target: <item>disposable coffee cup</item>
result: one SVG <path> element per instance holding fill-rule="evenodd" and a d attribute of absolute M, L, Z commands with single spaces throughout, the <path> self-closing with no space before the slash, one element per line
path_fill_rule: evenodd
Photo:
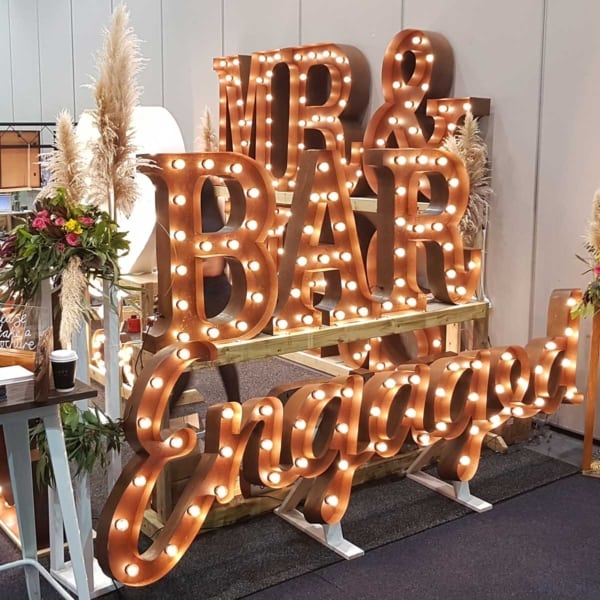
<path fill-rule="evenodd" d="M 72 350 L 61 349 L 50 352 L 50 360 L 52 367 L 53 380 L 56 391 L 63 392 L 71 391 L 74 389 L 75 377 L 75 372 L 77 360 L 77 353 Z"/>

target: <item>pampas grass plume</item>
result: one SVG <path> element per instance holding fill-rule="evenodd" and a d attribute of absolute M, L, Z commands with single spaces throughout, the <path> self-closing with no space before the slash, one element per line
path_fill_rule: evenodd
<path fill-rule="evenodd" d="M 62 274 L 62 282 L 60 294 L 61 316 L 59 335 L 59 340 L 63 348 L 69 348 L 73 335 L 80 329 L 86 309 L 86 298 L 88 283 L 86 278 L 81 268 L 81 261 L 79 257 L 75 256 L 69 260 L 67 267 Z"/>

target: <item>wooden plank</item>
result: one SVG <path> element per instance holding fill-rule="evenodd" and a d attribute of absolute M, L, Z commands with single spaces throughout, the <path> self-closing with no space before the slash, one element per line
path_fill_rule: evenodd
<path fill-rule="evenodd" d="M 238 521 L 274 510 L 288 494 L 290 488 L 269 489 L 266 495 L 247 498 L 237 494 L 230 503 L 224 505 L 214 504 L 204 524 L 204 530 L 229 525 Z M 384 478 L 391 475 L 404 476 L 408 467 L 413 463 L 419 454 L 420 449 L 415 449 L 387 458 L 375 458 L 368 463 L 359 467 L 354 477 L 353 487 L 367 482 Z M 151 538 L 165 526 L 165 519 L 155 510 L 149 509 L 145 511 L 142 532 Z"/>
<path fill-rule="evenodd" d="M 591 471 L 595 419 L 596 399 L 598 375 L 598 367 L 600 355 L 600 311 L 596 310 L 593 317 L 589 359 L 588 377 L 585 406 L 584 439 L 582 461 L 582 470 L 586 475 L 586 472 Z"/>
<path fill-rule="evenodd" d="M 487 317 L 489 307 L 486 302 L 472 302 L 464 305 L 443 305 L 435 303 L 428 306 L 428 310 L 420 312 L 409 311 L 400 314 L 384 316 L 366 321 L 362 320 L 322 327 L 315 329 L 289 332 L 272 336 L 264 335 L 248 340 L 237 340 L 215 344 L 218 350 L 218 357 L 212 361 L 196 361 L 193 368 L 197 369 L 292 353 L 304 350 L 375 337 L 379 337 L 421 329 Z"/>
<path fill-rule="evenodd" d="M 283 356 L 283 357 L 296 363 L 328 374 L 334 376 L 343 376 L 348 375 L 351 370 L 351 368 L 344 364 L 339 357 L 322 357 L 306 352 L 295 352 Z"/>

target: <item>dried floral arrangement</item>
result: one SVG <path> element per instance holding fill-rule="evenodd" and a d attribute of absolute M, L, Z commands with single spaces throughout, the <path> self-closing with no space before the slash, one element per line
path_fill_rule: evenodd
<path fill-rule="evenodd" d="M 91 115 L 99 135 L 91 144 L 91 161 L 88 165 L 77 138 L 71 116 L 64 111 L 57 119 L 55 150 L 43 158 L 50 175 L 49 181 L 37 197 L 34 211 L 23 224 L 14 229 L 0 250 L 0 282 L 4 288 L 0 293 L 0 300 L 24 303 L 33 299 L 43 280 L 49 279 L 55 287 L 60 285 L 61 325 L 59 337 L 62 347 L 68 347 L 87 310 L 87 290 L 90 278 L 95 277 L 117 284 L 119 279 L 118 258 L 130 248 L 125 233 L 118 230 L 117 214 L 129 215 L 137 197 L 135 172 L 138 165 L 133 138 L 132 117 L 141 93 L 135 79 L 141 67 L 138 40 L 128 25 L 130 15 L 122 4 L 113 13 L 110 29 L 105 32 L 103 48 L 97 60 L 98 76 L 92 87 L 96 106 Z M 76 473 L 91 472 L 95 465 L 106 466 L 110 450 L 118 450 L 124 438 L 121 419 L 112 420 L 98 409 L 79 411 L 74 405 L 66 403 L 60 407 L 69 458 L 76 464 Z M 40 454 L 37 476 L 40 483 L 51 483 L 52 479 L 44 427 L 34 425 L 31 434 Z"/>
<path fill-rule="evenodd" d="M 201 119 L 201 135 L 198 141 L 199 151 L 202 152 L 218 152 L 218 138 L 213 125 L 212 116 L 209 108 L 205 107 L 204 113 Z"/>
<path fill-rule="evenodd" d="M 442 148 L 458 156 L 464 164 L 469 178 L 470 188 L 468 205 L 459 225 L 459 229 L 465 246 L 472 247 L 476 245 L 479 234 L 486 227 L 489 209 L 489 205 L 493 192 L 490 183 L 490 171 L 487 146 L 481 134 L 478 119 L 469 111 L 466 115 L 463 123 L 457 127 L 455 133 L 447 136 L 443 143 Z"/>
<path fill-rule="evenodd" d="M 600 190 L 597 190 L 594 195 L 592 203 L 592 217 L 585 238 L 585 247 L 589 256 L 583 257 L 577 254 L 577 258 L 586 264 L 588 268 L 583 274 L 591 273 L 593 277 L 583 294 L 582 300 L 572 311 L 574 315 L 579 315 L 584 317 L 591 316 L 600 308 Z"/>
<path fill-rule="evenodd" d="M 108 205 L 108 212 L 116 221 L 118 211 L 129 217 L 138 193 L 134 176 L 140 161 L 136 156 L 136 147 L 133 142 L 134 131 L 132 125 L 134 111 L 139 102 L 141 89 L 137 82 L 137 77 L 143 65 L 137 37 L 129 26 L 129 14 L 123 5 L 118 5 L 113 14 L 110 29 L 105 32 L 102 50 L 98 57 L 97 64 L 98 75 L 91 86 L 96 106 L 92 114 L 93 122 L 98 131 L 98 138 L 91 144 L 92 160 L 90 164 L 88 198 L 90 202 L 100 206 Z"/>
<path fill-rule="evenodd" d="M 97 62 L 98 76 L 92 86 L 96 107 L 91 116 L 99 134 L 90 145 L 91 162 L 87 164 L 70 115 L 64 110 L 57 118 L 55 150 L 43 158 L 51 177 L 36 199 L 35 210 L 26 223 L 14 229 L 0 250 L 0 282 L 4 287 L 0 300 L 6 301 L 10 298 L 21 304 L 32 300 L 42 281 L 48 279 L 60 285 L 61 327 L 59 338 L 63 347 L 69 347 L 72 337 L 87 312 L 86 290 L 91 276 L 117 284 L 119 277 L 118 258 L 127 252 L 129 246 L 124 233 L 118 231 L 117 216 L 119 212 L 129 215 L 137 197 L 135 174 L 138 163 L 133 142 L 132 117 L 141 92 L 136 79 L 142 64 L 137 37 L 128 26 L 129 14 L 122 4 L 113 13 L 110 29 L 105 32 L 103 47 Z"/>
<path fill-rule="evenodd" d="M 71 202 L 67 188 L 53 186 L 51 194 L 37 198 L 34 211 L 27 216 L 25 223 L 16 226 L 0 248 L 1 265 L 0 280 L 3 290 L 0 296 L 0 301 L 6 302 L 11 300 L 19 304 L 30 303 L 36 296 L 42 281 L 50 278 L 55 286 L 60 286 L 61 322 L 60 344 L 67 347 L 86 310 L 85 302 L 89 277 L 95 277 L 115 282 L 119 277 L 118 257 L 129 249 L 125 232 L 119 232 L 116 224 L 107 213 L 94 206 Z"/>

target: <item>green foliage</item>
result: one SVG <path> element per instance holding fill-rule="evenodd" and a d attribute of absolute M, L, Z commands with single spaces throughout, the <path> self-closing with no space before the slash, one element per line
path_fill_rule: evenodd
<path fill-rule="evenodd" d="M 105 469 L 109 462 L 109 454 L 112 450 L 119 451 L 124 440 L 124 433 L 121 419 L 113 420 L 96 407 L 83 411 L 79 411 L 74 404 L 64 402 L 61 406 L 61 416 L 68 459 L 74 465 L 75 475 L 83 473 L 91 474 L 96 466 Z M 39 458 L 36 471 L 36 480 L 39 487 L 54 485 L 54 476 L 50 460 L 45 429 L 42 422 L 37 422 L 30 430 L 31 446 L 39 451 Z"/>
<path fill-rule="evenodd" d="M 92 205 L 76 205 L 69 203 L 64 188 L 58 188 L 53 196 L 36 201 L 35 210 L 24 223 L 15 227 L 0 248 L 0 283 L 3 287 L 0 297 L 0 303 L 12 299 L 22 305 L 33 299 L 42 280 L 60 276 L 72 257 L 79 257 L 84 274 L 117 283 L 119 277 L 118 258 L 127 253 L 129 246 L 125 232 L 119 232 L 117 225 L 107 213 Z"/>
<path fill-rule="evenodd" d="M 586 264 L 589 268 L 582 274 L 593 273 L 594 279 L 588 285 L 583 294 L 581 302 L 573 308 L 571 312 L 572 316 L 588 317 L 593 316 L 596 311 L 600 309 L 600 257 L 594 251 L 592 247 L 588 245 L 587 248 L 591 255 L 588 259 L 576 254 L 577 258 Z"/>

